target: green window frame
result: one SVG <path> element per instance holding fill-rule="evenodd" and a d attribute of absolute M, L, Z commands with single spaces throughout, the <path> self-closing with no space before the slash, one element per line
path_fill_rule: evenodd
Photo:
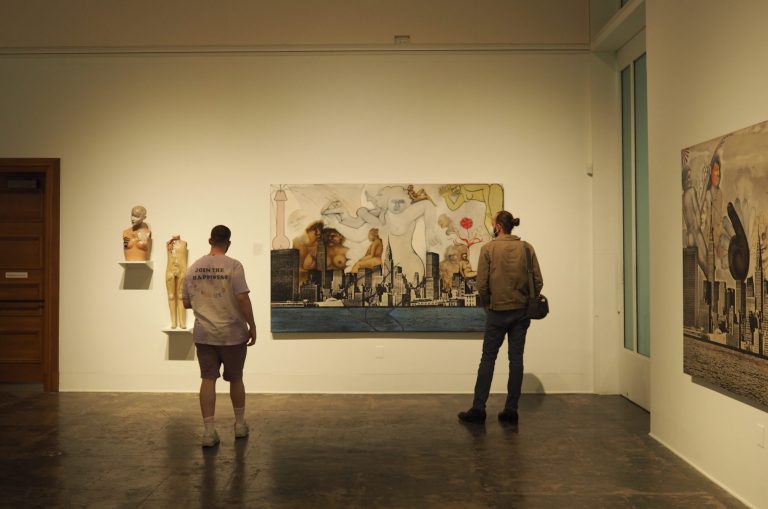
<path fill-rule="evenodd" d="M 647 89 L 647 70 L 646 55 L 642 54 L 620 72 L 621 91 L 622 163 L 623 256 L 624 304 L 624 347 L 650 358 L 650 299 L 649 196 Z"/>

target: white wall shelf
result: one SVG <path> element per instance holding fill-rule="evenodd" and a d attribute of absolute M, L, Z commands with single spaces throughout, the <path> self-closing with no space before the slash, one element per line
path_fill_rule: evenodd
<path fill-rule="evenodd" d="M 167 327 L 161 330 L 167 337 L 166 360 L 173 361 L 191 361 L 195 360 L 195 352 L 196 350 L 192 335 L 193 328 L 173 328 Z"/>
<path fill-rule="evenodd" d="M 117 263 L 127 270 L 146 270 L 153 271 L 153 262 L 150 260 L 146 261 L 121 261 Z"/>
<path fill-rule="evenodd" d="M 124 269 L 120 289 L 127 290 L 147 290 L 151 288 L 151 284 L 153 272 L 153 264 L 151 260 L 145 261 L 119 261 L 118 264 Z"/>

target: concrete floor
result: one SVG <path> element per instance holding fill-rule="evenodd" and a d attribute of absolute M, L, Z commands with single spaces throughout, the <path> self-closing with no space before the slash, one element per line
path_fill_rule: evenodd
<path fill-rule="evenodd" d="M 222 441 L 216 448 L 202 449 L 198 443 L 201 430 L 196 394 L 78 393 L 47 393 L 8 385 L 0 386 L 0 507 L 309 507 L 422 508 L 426 507 L 583 508 L 732 508 L 744 506 L 649 437 L 649 414 L 620 397 L 585 395 L 524 395 L 521 404 L 519 427 L 501 426 L 494 417 L 503 402 L 503 395 L 491 395 L 486 425 L 462 425 L 455 414 L 470 405 L 470 395 L 248 395 L 247 416 L 253 431 L 249 439 L 234 441 L 229 397 L 219 394 L 217 425 Z"/>

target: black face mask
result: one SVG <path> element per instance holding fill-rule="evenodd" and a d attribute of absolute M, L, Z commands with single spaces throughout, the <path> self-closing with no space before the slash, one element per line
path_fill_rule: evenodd
<path fill-rule="evenodd" d="M 495 226 L 493 230 L 493 237 L 495 238 L 499 236 L 499 228 Z"/>

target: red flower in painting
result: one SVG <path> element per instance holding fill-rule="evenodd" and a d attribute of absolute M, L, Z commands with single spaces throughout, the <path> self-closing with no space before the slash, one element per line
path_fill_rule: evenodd
<path fill-rule="evenodd" d="M 456 237 L 453 241 L 455 245 L 465 245 L 469 248 L 478 243 L 483 242 L 481 237 L 476 231 L 470 231 L 474 224 L 473 220 L 468 217 L 463 217 L 459 222 L 460 226 L 466 231 L 466 236 L 462 236 L 460 232 L 455 229 L 452 222 L 450 224 L 450 228 L 445 232 L 454 234 Z"/>

